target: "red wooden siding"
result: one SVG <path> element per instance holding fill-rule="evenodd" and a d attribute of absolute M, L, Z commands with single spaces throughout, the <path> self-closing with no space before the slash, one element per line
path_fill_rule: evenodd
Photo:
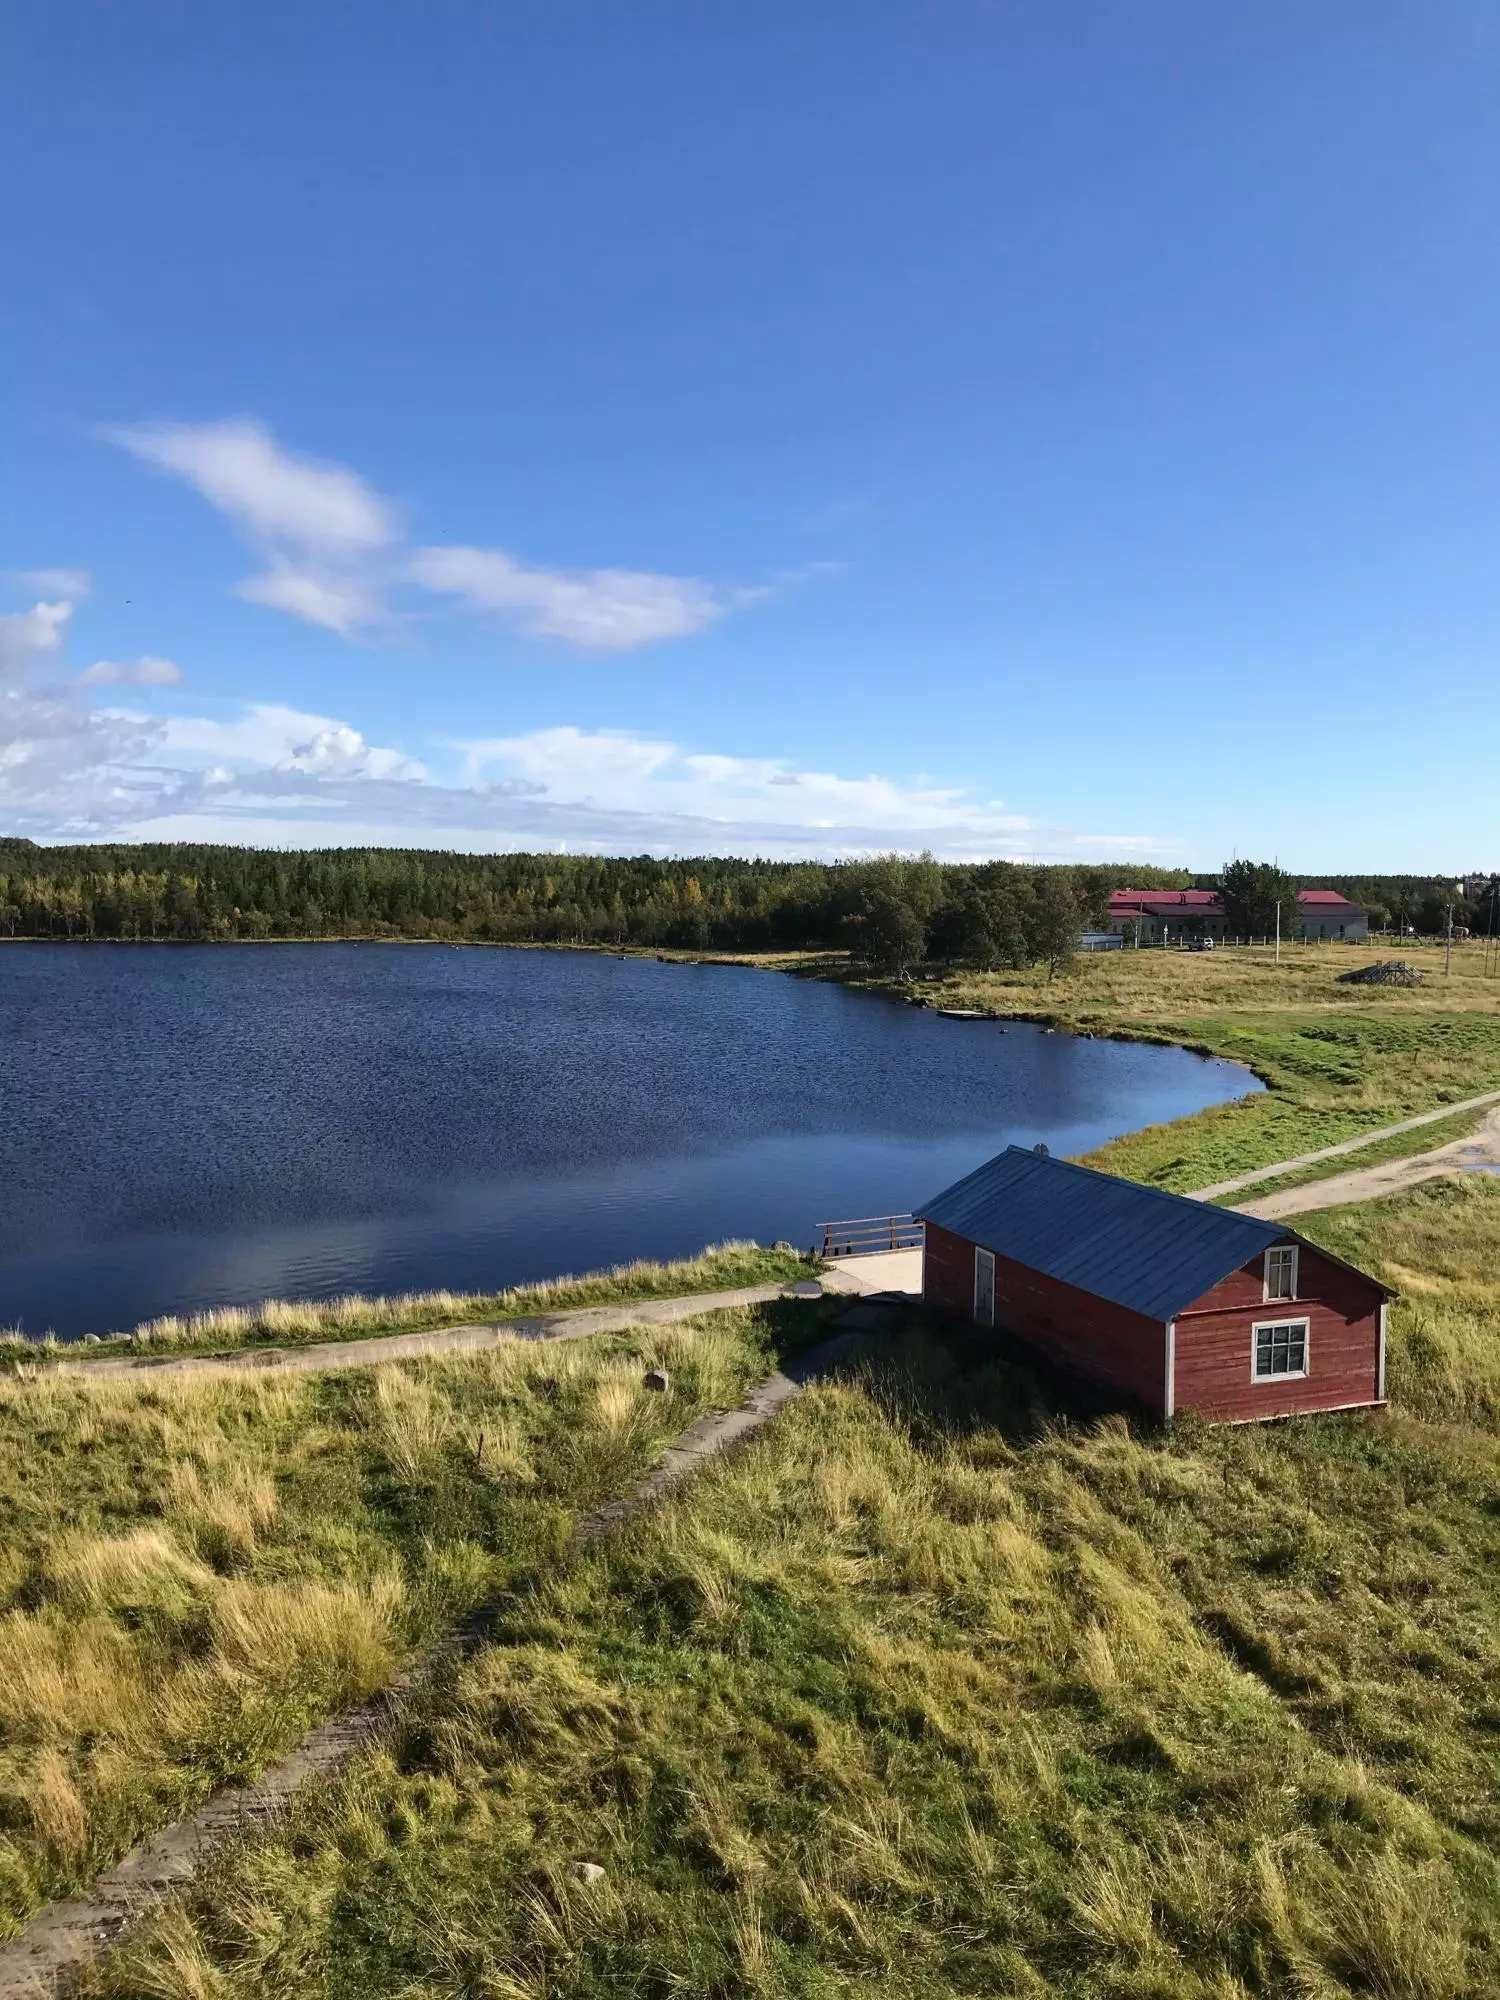
<path fill-rule="evenodd" d="M 1254 1420 L 1380 1401 L 1380 1288 L 1302 1245 L 1295 1301 L 1263 1302 L 1263 1260 L 1257 1256 L 1175 1318 L 1174 1412 L 1194 1411 L 1213 1420 Z M 1019 1338 L 1050 1360 L 1130 1398 L 1156 1415 L 1165 1414 L 1165 1325 L 997 1255 L 995 1259 L 996 1330 Z M 925 1233 L 924 1299 L 938 1310 L 969 1321 L 974 1313 L 974 1243 L 928 1222 Z M 1309 1321 L 1308 1375 L 1255 1380 L 1252 1373 L 1253 1327 L 1257 1322 L 1294 1319 Z"/>
<path fill-rule="evenodd" d="M 1260 1257 L 1231 1275 L 1176 1318 L 1175 1408 L 1222 1420 L 1245 1420 L 1378 1402 L 1381 1292 L 1369 1281 L 1301 1245 L 1296 1300 L 1263 1302 L 1263 1266 Z M 1308 1375 L 1257 1380 L 1252 1377 L 1252 1329 L 1257 1322 L 1302 1319 L 1309 1320 Z"/>
<path fill-rule="evenodd" d="M 1123 1394 L 1158 1415 L 1163 1414 L 1165 1387 L 1165 1329 L 1160 1323 L 997 1255 L 995 1259 L 995 1313 L 997 1333 L 1014 1335 L 1058 1365 Z M 973 1319 L 974 1244 L 929 1222 L 925 1230 L 924 1299 L 939 1310 L 966 1319 Z"/>

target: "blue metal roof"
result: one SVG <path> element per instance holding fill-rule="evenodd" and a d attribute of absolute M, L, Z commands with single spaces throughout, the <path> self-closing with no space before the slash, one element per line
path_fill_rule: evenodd
<path fill-rule="evenodd" d="M 1293 1235 L 1286 1227 L 1128 1181 L 1013 1145 L 916 1211 L 919 1217 L 1013 1261 L 1156 1320 L 1166 1321 L 1267 1248 Z"/>

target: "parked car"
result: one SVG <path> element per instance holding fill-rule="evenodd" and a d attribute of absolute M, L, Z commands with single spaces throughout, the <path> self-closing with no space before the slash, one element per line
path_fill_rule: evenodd
<path fill-rule="evenodd" d="M 1215 942 L 1212 937 L 1204 936 L 1199 936 L 1188 939 L 1187 948 L 1191 951 L 1212 951 L 1215 947 Z"/>

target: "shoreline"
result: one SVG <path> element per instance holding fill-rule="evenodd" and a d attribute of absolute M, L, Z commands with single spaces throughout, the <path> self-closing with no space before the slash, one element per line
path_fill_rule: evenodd
<path fill-rule="evenodd" d="M 1148 973 L 1165 1010 L 1183 1004 L 1177 970 L 1233 986 L 1232 973 L 1260 966 L 1247 955 L 1239 966 L 1163 953 L 1112 954 L 1061 976 L 1073 990 L 1054 993 L 1037 978 L 1002 1006 L 986 988 L 996 981 L 1018 983 L 1010 974 L 968 974 L 947 967 L 914 984 L 898 983 L 857 964 L 845 953 L 706 954 L 574 942 L 325 937 L 317 939 L 2 939 L 12 944 L 170 945 L 189 948 L 221 944 L 359 944 L 579 953 L 689 967 L 716 966 L 784 973 L 943 1017 L 955 1001 L 977 1000 L 975 1008 L 955 1007 L 954 1029 L 1017 1025 L 1089 1039 L 1181 1050 L 1199 1060 L 1234 1068 L 1247 1085 L 1233 1097 L 1164 1123 L 1149 1123 L 1103 1142 L 1078 1157 L 1130 1177 L 1188 1193 L 1248 1174 L 1268 1180 L 1302 1162 L 1298 1179 L 1315 1180 L 1302 1156 L 1325 1151 L 1332 1173 L 1338 1155 L 1381 1144 L 1400 1117 L 1459 1118 L 1472 1091 L 1432 1087 L 1359 1105 L 1317 1104 L 1289 1083 L 1263 1045 L 1269 1035 L 1244 1032 L 1251 1017 L 1230 1005 L 1213 1020 L 1219 1035 L 1196 1032 L 1197 1022 L 1108 1018 L 1109 985 L 1094 972 Z M 1358 988 L 1344 990 L 1350 1001 L 1322 1011 L 1348 1021 L 1398 1020 L 1411 1014 L 1364 1001 Z M 1318 995 L 1292 990 L 1255 1025 L 1267 1031 L 1305 1013 Z M 24 1353 L 47 1352 L 46 1334 L 25 1337 Z M 1170 1151 L 1169 1174 L 1154 1166 L 1151 1155 Z M 133 1334 L 110 1334 L 111 1344 Z"/>

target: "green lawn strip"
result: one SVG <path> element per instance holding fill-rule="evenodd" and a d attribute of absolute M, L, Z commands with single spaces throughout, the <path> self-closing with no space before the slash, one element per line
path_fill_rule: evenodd
<path fill-rule="evenodd" d="M 1298 1231 L 1391 1284 L 1399 1293 L 1391 1321 L 1402 1337 L 1392 1351 L 1388 1385 L 1395 1403 L 1439 1424 L 1482 1423 L 1500 1431 L 1500 1178 L 1478 1175 L 1431 1181 L 1386 1199 L 1313 1212 L 1295 1219 Z"/>
<path fill-rule="evenodd" d="M 190 1811 L 213 1787 L 248 1778 L 285 1751 L 305 1727 L 380 1688 L 404 1659 L 517 1574 L 554 1560 L 577 1513 L 631 1488 L 675 1435 L 709 1408 L 735 1404 L 791 1339 L 805 1339 L 828 1308 L 775 1303 L 558 1347 L 515 1342 L 476 1354 L 315 1376 L 216 1376 L 99 1383 L 52 1376 L 0 1386 L 0 1933 L 13 1932 L 37 1906 L 82 1887 L 144 1834 Z M 646 1391 L 641 1375 L 657 1362 L 670 1373 L 667 1393 Z"/>
<path fill-rule="evenodd" d="M 213 1354 L 297 1343 L 349 1340 L 519 1318 L 562 1311 L 790 1282 L 816 1275 L 822 1264 L 811 1255 L 737 1243 L 712 1247 L 695 1258 L 663 1263 L 642 1261 L 608 1271 L 520 1286 L 495 1294 L 432 1293 L 390 1298 L 352 1296 L 331 1301 L 270 1301 L 258 1307 L 222 1309 L 188 1317 L 162 1319 L 88 1344 L 0 1337 L 0 1372 L 61 1355 L 92 1359 L 137 1353 L 142 1347 L 184 1355 Z"/>
<path fill-rule="evenodd" d="M 1358 1147 L 1357 1151 L 1332 1158 L 1215 1198 L 1216 1205 L 1230 1206 L 1326 1180 L 1330 1177 L 1425 1153 L 1466 1138 L 1478 1130 L 1495 1106 L 1436 1120 L 1427 1125 Z"/>
<path fill-rule="evenodd" d="M 913 1316 L 909 1333 L 876 1351 L 864 1381 L 816 1390 L 748 1448 L 623 1535 L 519 1585 L 499 1635 L 385 1754 L 370 1757 L 143 1930 L 99 1977 L 105 1992 L 336 1996 L 705 1994 L 1157 1996 L 1385 1995 L 1450 2000 L 1500 1989 L 1500 1599 L 1494 1400 L 1500 1345 L 1490 1348 L 1489 1396 L 1464 1415 L 1323 1418 L 1274 1427 L 1153 1429 L 1094 1411 L 1060 1380 Z M 1448 1384 L 1398 1307 L 1392 1329 L 1392 1381 L 1447 1410 Z M 1500 1204 L 1436 1223 L 1454 1239 L 1500 1224 Z M 595 1888 L 570 1877 L 580 1860 L 607 1870 Z"/>
<path fill-rule="evenodd" d="M 1247 1065 L 1269 1085 L 1267 1091 L 1172 1124 L 1150 1127 L 1111 1142 L 1088 1156 L 1089 1164 L 1182 1192 L 1346 1140 L 1500 1085 L 1500 1019 L 1480 1014 L 1378 1016 L 1254 1015 L 1193 1018 L 1160 1029 L 1160 1038 Z M 1438 1143 L 1436 1125 L 1414 1136 L 1413 1151 Z"/>
<path fill-rule="evenodd" d="M 1487 983 L 1466 976 L 1419 992 L 1339 986 L 1333 974 L 1343 959 L 1315 953 L 1281 967 L 1243 955 L 1122 953 L 1080 962 L 1053 982 L 1040 972 L 936 972 L 909 984 L 849 976 L 849 983 L 929 1007 L 973 1007 L 1075 1033 L 1178 1047 L 1244 1066 L 1268 1088 L 1181 1120 L 1124 1135 L 1087 1155 L 1088 1164 L 1176 1191 L 1191 1191 L 1500 1087 L 1500 1017 Z"/>

